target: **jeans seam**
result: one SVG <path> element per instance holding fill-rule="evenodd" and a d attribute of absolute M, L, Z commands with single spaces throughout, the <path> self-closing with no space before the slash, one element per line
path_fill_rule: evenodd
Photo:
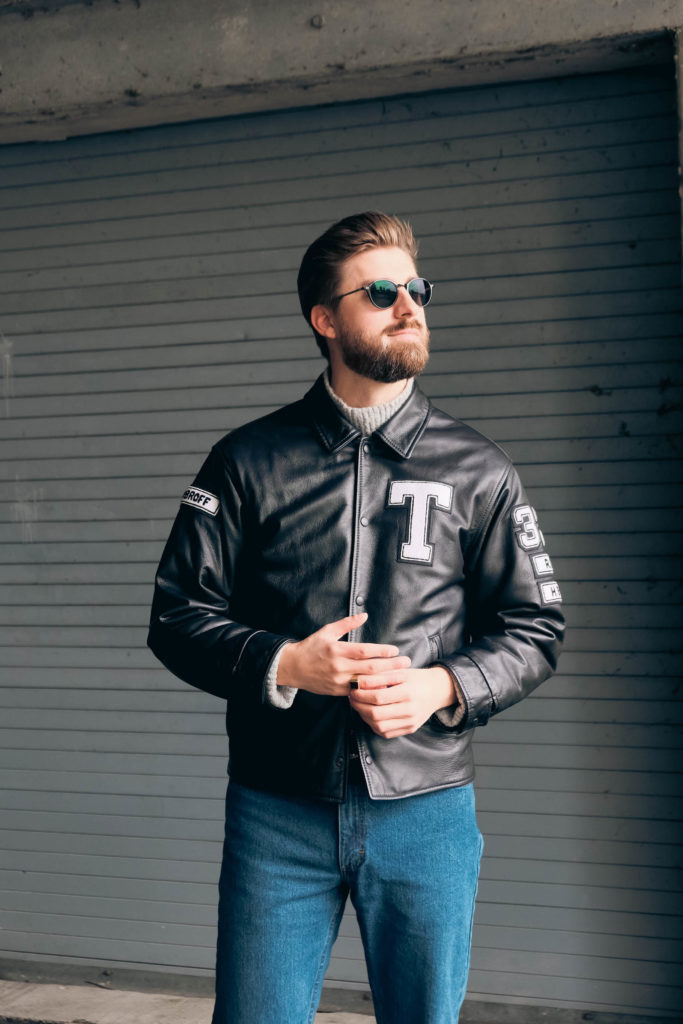
<path fill-rule="evenodd" d="M 340 908 L 339 903 L 336 909 L 330 920 L 326 937 L 325 945 L 321 954 L 313 986 L 306 1024 L 313 1024 L 316 1013 L 319 1000 L 315 997 L 319 992 L 330 955 L 335 928 L 338 924 L 340 920 L 340 909 L 343 911 L 343 902 Z"/>
<path fill-rule="evenodd" d="M 472 896 L 470 912 L 469 939 L 463 987 L 459 995 L 459 1008 L 461 1007 L 467 991 L 471 962 L 472 943 L 477 894 L 478 894 L 478 884 L 481 867 L 481 861 L 484 845 L 484 839 L 480 832 L 479 837 L 479 865 L 477 869 L 477 875 Z"/>

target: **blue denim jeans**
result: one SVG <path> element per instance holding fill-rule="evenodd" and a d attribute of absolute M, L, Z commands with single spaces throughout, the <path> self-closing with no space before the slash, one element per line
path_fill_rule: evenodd
<path fill-rule="evenodd" d="M 378 1024 L 456 1024 L 467 983 L 475 896 L 483 841 L 475 820 L 473 787 L 469 785 L 391 801 L 372 801 L 363 786 L 350 786 L 348 800 L 340 805 L 264 793 L 230 782 L 226 802 L 226 834 L 219 892 L 216 1000 L 212 1024 L 310 1024 L 314 1019 L 330 954 L 349 893 L 359 921 Z"/>

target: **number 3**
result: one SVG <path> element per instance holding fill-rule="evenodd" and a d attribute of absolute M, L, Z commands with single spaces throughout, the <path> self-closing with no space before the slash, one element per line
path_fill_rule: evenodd
<path fill-rule="evenodd" d="M 542 534 L 538 527 L 536 514 L 533 508 L 529 505 L 521 505 L 514 508 L 512 515 L 515 525 L 515 530 L 518 542 L 524 551 L 530 551 L 540 546 L 542 542 Z"/>

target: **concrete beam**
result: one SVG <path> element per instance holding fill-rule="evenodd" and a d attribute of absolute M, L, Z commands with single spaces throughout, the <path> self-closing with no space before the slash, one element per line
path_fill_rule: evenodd
<path fill-rule="evenodd" d="M 58 139 L 72 135 L 425 90 L 615 68 L 664 59 L 668 33 L 683 22 L 683 0 L 514 0 L 373 0 L 367 3 L 351 0 L 143 0 L 0 0 L 0 142 Z"/>

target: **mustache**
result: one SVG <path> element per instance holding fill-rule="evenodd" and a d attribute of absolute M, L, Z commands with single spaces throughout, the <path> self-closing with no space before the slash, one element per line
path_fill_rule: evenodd
<path fill-rule="evenodd" d="M 422 332 L 423 327 L 422 323 L 416 319 L 405 319 L 390 329 L 387 329 L 384 333 L 388 335 L 392 335 L 408 329 L 414 329 Z"/>

